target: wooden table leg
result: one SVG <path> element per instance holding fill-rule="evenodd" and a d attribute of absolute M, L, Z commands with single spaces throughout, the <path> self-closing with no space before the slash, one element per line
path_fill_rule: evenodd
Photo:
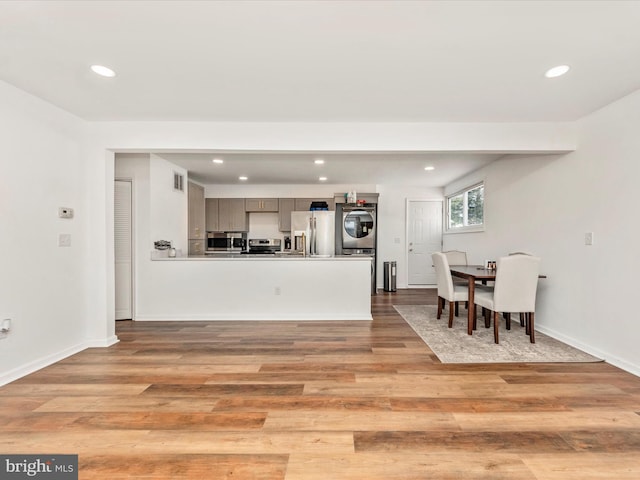
<path fill-rule="evenodd" d="M 469 278 L 468 281 L 469 282 L 468 287 L 469 306 L 468 309 L 468 335 L 472 335 L 473 329 L 473 325 L 475 317 L 475 305 L 474 300 L 475 282 L 475 278 Z"/>

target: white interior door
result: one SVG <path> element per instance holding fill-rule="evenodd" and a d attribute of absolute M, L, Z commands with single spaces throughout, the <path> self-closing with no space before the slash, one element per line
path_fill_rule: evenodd
<path fill-rule="evenodd" d="M 115 180 L 114 213 L 115 221 L 114 225 L 115 261 L 115 320 L 132 319 L 132 284 L 132 276 L 133 272 L 132 265 L 132 186 L 131 181 Z"/>
<path fill-rule="evenodd" d="M 408 257 L 408 286 L 436 285 L 436 276 L 431 257 L 434 252 L 441 251 L 442 245 L 442 209 L 443 203 L 439 201 L 408 201 Z"/>

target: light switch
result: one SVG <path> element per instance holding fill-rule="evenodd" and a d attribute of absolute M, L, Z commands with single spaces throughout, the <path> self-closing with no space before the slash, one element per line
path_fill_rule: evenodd
<path fill-rule="evenodd" d="M 70 247 L 71 245 L 71 234 L 59 234 L 58 242 L 58 246 L 61 247 Z"/>
<path fill-rule="evenodd" d="M 589 232 L 585 233 L 584 242 L 585 240 L 585 245 L 589 246 L 593 245 L 593 232 Z"/>

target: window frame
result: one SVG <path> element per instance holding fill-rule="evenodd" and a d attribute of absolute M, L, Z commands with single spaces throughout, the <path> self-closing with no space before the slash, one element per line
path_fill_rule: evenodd
<path fill-rule="evenodd" d="M 486 200 L 484 196 L 484 181 L 480 181 L 455 192 L 445 196 L 444 221 L 446 227 L 445 229 L 445 233 L 457 233 L 480 232 L 484 231 L 485 219 L 485 212 Z M 478 188 L 479 187 L 483 187 L 483 214 L 482 223 L 480 224 L 468 225 L 468 193 Z M 463 197 L 463 225 L 458 227 L 451 226 L 450 209 L 450 202 L 452 198 L 460 196 L 461 194 Z"/>

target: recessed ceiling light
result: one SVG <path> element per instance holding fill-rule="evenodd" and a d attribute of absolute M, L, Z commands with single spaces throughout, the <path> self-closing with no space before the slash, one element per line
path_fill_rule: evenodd
<path fill-rule="evenodd" d="M 433 166 L 427 166 L 423 168 L 425 169 L 424 170 L 428 171 L 432 171 L 436 168 Z"/>
<path fill-rule="evenodd" d="M 97 74 L 106 77 L 115 77 L 116 73 L 111 69 L 107 67 L 100 65 L 92 65 L 91 68 L 92 71 Z"/>
<path fill-rule="evenodd" d="M 319 177 L 319 181 L 326 181 L 327 179 L 327 177 L 321 176 L 323 177 Z"/>
<path fill-rule="evenodd" d="M 239 176 L 239 180 L 244 181 L 248 180 L 248 177 L 246 176 Z"/>
<path fill-rule="evenodd" d="M 320 165 L 325 163 L 326 162 L 322 159 L 315 159 L 314 162 L 316 165 Z"/>
<path fill-rule="evenodd" d="M 224 163 L 224 160 L 219 158 L 216 158 L 212 159 L 212 162 L 216 164 L 220 164 Z"/>
<path fill-rule="evenodd" d="M 560 65 L 547 70 L 546 74 L 544 75 L 548 78 L 553 78 L 561 76 L 567 73 L 570 69 L 571 68 L 567 65 Z"/>

